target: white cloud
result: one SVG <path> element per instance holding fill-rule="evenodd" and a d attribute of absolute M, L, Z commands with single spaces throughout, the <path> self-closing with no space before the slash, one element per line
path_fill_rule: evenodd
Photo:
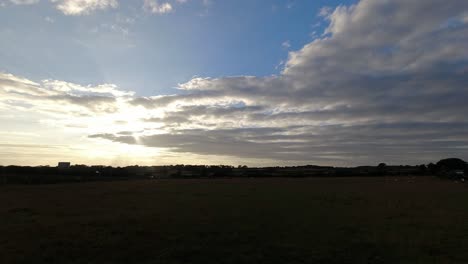
<path fill-rule="evenodd" d="M 94 86 L 83 86 L 67 82 L 55 80 L 44 80 L 39 83 L 33 82 L 27 79 L 4 73 L 0 73 L 0 94 L 2 98 L 0 103 L 14 109 L 16 108 L 25 110 L 30 109 L 35 112 L 51 113 L 56 114 L 67 115 L 71 114 L 76 115 L 85 115 L 99 113 L 108 113 L 117 111 L 119 103 L 134 95 L 134 93 L 120 90 L 114 85 L 110 84 L 105 84 Z"/>
<path fill-rule="evenodd" d="M 468 145 L 468 121 L 466 117 L 468 90 L 466 71 L 468 67 L 468 24 L 461 23 L 447 28 L 447 21 L 464 17 L 468 8 L 468 2 L 463 0 L 444 1 L 438 0 L 414 1 L 401 0 L 385 1 L 362 0 L 355 5 L 338 7 L 327 13 L 324 23 L 328 22 L 327 34 L 312 41 L 299 50 L 291 52 L 281 74 L 267 77 L 244 76 L 211 78 L 195 78 L 179 85 L 179 94 L 163 96 L 139 97 L 110 84 L 86 86 L 55 80 L 35 82 L 9 74 L 0 74 L 0 109 L 12 109 L 19 112 L 35 111 L 49 116 L 47 124 L 63 127 L 85 125 L 88 129 L 75 128 L 92 140 L 131 146 L 144 146 L 149 149 L 165 149 L 176 156 L 200 155 L 207 162 L 213 162 L 213 157 L 234 157 L 238 159 L 269 160 L 271 165 L 280 162 L 343 165 L 369 164 L 384 161 L 390 163 L 423 163 L 449 156 L 457 156 L 468 159 L 468 149 L 459 147 Z"/>
<path fill-rule="evenodd" d="M 56 4 L 56 8 L 62 12 L 66 15 L 87 15 L 95 11 L 99 10 L 103 10 L 111 8 L 118 8 L 118 0 L 52 0 L 50 1 Z"/>
<path fill-rule="evenodd" d="M 145 0 L 144 3 L 144 9 L 149 12 L 156 14 L 162 14 L 169 13 L 173 11 L 173 8 L 171 4 L 167 2 L 159 3 L 158 1 L 154 0 Z"/>
<path fill-rule="evenodd" d="M 328 18 L 332 12 L 334 10 L 331 7 L 327 6 L 323 7 L 319 10 L 318 16 L 320 16 L 318 17 Z"/>
<path fill-rule="evenodd" d="M 315 40 L 296 52 L 291 52 L 284 71 L 279 76 L 261 77 L 246 76 L 217 78 L 195 78 L 179 87 L 186 92 L 182 95 L 137 99 L 133 103 L 153 109 L 170 107 L 176 110 L 161 119 L 152 119 L 163 123 L 168 122 L 174 131 L 173 136 L 149 137 L 145 144 L 152 146 L 158 145 L 163 139 L 174 143 L 179 151 L 255 157 L 268 156 L 273 159 L 299 159 L 303 158 L 322 161 L 332 153 L 333 158 L 345 162 L 365 164 L 376 157 L 396 163 L 403 163 L 407 161 L 422 162 L 456 154 L 468 159 L 468 153 L 455 147 L 467 144 L 468 138 L 463 134 L 468 128 L 468 123 L 464 114 L 468 109 L 463 98 L 468 97 L 467 80 L 464 74 L 468 64 L 468 51 L 464 46 L 468 41 L 468 27 L 464 25 L 440 28 L 446 21 L 460 16 L 468 7 L 468 2 L 459 0 L 449 3 L 438 0 L 411 2 L 401 0 L 387 1 L 364 0 L 353 6 L 340 6 L 333 10 L 323 10 L 322 14 L 330 23 L 326 31 L 328 35 Z M 212 141 L 206 142 L 200 138 L 205 132 L 212 136 Z M 270 138 L 274 144 L 264 145 L 255 144 Z M 239 132 L 242 128 L 256 128 L 245 134 Z"/>
<path fill-rule="evenodd" d="M 56 9 L 67 15 L 79 16 L 80 15 L 88 15 L 99 10 L 114 9 L 119 6 L 119 0 L 48 0 L 54 5 Z M 174 11 L 173 2 L 182 5 L 188 3 L 190 0 L 170 0 L 166 1 L 154 0 L 144 0 L 143 9 L 150 13 L 161 14 L 169 13 Z M 17 5 L 30 5 L 38 3 L 41 0 L 0 0 L 0 7 L 6 7 L 8 2 Z M 211 5 L 213 1 L 207 0 L 202 0 L 202 5 L 207 6 Z M 46 20 L 50 22 L 51 18 Z"/>

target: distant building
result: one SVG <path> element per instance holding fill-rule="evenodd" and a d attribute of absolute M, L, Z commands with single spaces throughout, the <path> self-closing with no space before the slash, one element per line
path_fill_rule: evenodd
<path fill-rule="evenodd" d="M 58 164 L 58 168 L 61 169 L 66 169 L 70 168 L 71 164 L 70 162 L 59 162 Z"/>

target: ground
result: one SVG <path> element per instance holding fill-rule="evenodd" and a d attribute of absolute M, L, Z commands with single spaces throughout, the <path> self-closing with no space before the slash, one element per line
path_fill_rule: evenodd
<path fill-rule="evenodd" d="M 0 186 L 0 263 L 240 263 L 468 263 L 468 185 L 430 177 L 404 178 L 381 177 L 377 178 L 247 179 L 199 180 L 150 180 L 25 186 Z"/>

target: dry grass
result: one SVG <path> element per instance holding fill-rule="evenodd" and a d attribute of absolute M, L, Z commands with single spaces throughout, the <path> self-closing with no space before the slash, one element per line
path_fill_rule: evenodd
<path fill-rule="evenodd" d="M 468 263 L 468 185 L 426 177 L 414 178 L 381 178 L 247 179 L 138 181 L 26 186 L 0 186 L 0 263 L 426 263 Z"/>

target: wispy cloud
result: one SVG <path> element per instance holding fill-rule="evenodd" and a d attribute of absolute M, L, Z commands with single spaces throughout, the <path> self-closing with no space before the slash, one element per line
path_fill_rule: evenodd
<path fill-rule="evenodd" d="M 57 9 L 66 15 L 87 15 L 97 10 L 103 10 L 111 8 L 117 8 L 119 4 L 117 0 L 51 0 L 51 2 L 55 4 Z"/>
<path fill-rule="evenodd" d="M 158 14 L 162 14 L 169 13 L 173 11 L 173 7 L 169 2 L 165 2 L 159 3 L 158 1 L 154 0 L 145 0 L 144 3 L 144 9 L 149 12 L 151 13 Z"/>
<path fill-rule="evenodd" d="M 318 15 L 319 17 L 328 18 L 333 11 L 333 8 L 332 8 L 328 6 L 325 6 L 323 7 L 319 10 Z"/>
<path fill-rule="evenodd" d="M 115 9 L 119 8 L 119 0 L 48 0 L 54 7 L 65 15 L 77 16 L 88 15 L 100 10 Z M 142 0 L 143 4 L 143 10 L 155 14 L 164 14 L 173 12 L 175 10 L 174 5 L 175 4 L 183 5 L 189 2 L 189 0 L 169 0 L 165 1 L 155 0 Z M 31 5 L 39 3 L 40 0 L 4 0 L 0 2 L 0 7 L 5 7 L 9 4 L 18 5 Z M 201 0 L 200 4 L 206 7 L 214 3 L 210 0 Z"/>

